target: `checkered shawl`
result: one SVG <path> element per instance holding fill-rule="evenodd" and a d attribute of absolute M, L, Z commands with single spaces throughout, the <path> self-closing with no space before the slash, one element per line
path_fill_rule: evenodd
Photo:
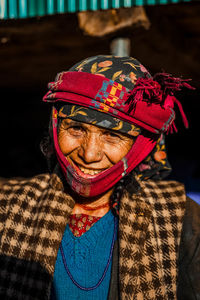
<path fill-rule="evenodd" d="M 172 181 L 165 181 L 156 182 L 150 181 L 140 183 L 141 189 L 137 195 L 133 195 L 131 200 L 124 195 L 120 210 L 119 236 L 120 250 L 120 287 L 122 299 L 146 300 L 153 299 L 159 300 L 176 299 L 177 263 L 183 217 L 185 208 L 185 194 L 183 186 L 176 182 Z"/>
<path fill-rule="evenodd" d="M 0 230 L 1 234 L 0 255 L 0 299 L 44 300 L 49 299 L 57 253 L 65 227 L 74 205 L 74 201 L 68 194 L 64 193 L 61 181 L 55 174 L 44 174 L 25 180 L 11 180 L 3 186 L 0 195 Z M 185 195 L 183 186 L 175 182 L 158 182 L 149 181 L 140 183 L 141 188 L 137 195 L 133 195 L 131 200 L 126 191 L 121 201 L 119 225 L 119 237 L 120 253 L 119 264 L 120 296 L 121 300 L 132 299 L 176 299 L 177 261 L 177 257 L 184 211 Z"/>

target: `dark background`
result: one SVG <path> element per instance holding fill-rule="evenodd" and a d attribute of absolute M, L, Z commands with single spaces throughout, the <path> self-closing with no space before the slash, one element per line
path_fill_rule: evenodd
<path fill-rule="evenodd" d="M 46 163 L 39 149 L 39 144 L 44 132 L 44 128 L 48 126 L 50 107 L 40 101 L 47 90 L 47 83 L 54 80 L 56 73 L 67 69 L 81 59 L 98 54 L 110 54 L 110 41 L 118 35 L 131 38 L 131 56 L 135 57 L 149 69 L 152 74 L 163 70 L 174 75 L 193 79 L 192 85 L 196 87 L 196 91 L 184 90 L 179 96 L 190 124 L 190 128 L 186 130 L 181 121 L 181 116 L 177 110 L 177 126 L 179 130 L 177 134 L 167 136 L 167 142 L 169 158 L 173 168 L 170 178 L 176 179 L 185 183 L 188 191 L 200 192 L 199 130 L 200 108 L 199 90 L 200 84 L 199 76 L 200 62 L 199 56 L 200 42 L 200 2 L 190 2 L 192 3 L 155 6 L 149 6 L 145 8 L 151 24 L 149 31 L 142 28 L 130 28 L 103 38 L 97 38 L 86 36 L 79 28 L 76 14 L 67 14 L 20 20 L 8 20 L 0 21 L 0 61 L 1 65 L 0 80 L 1 104 L 1 160 L 0 177 L 26 177 L 47 171 Z"/>

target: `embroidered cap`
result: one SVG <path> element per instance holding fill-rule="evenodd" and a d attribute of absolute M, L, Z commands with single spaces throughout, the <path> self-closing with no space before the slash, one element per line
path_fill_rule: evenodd
<path fill-rule="evenodd" d="M 167 131 L 174 126 L 175 113 L 173 108 L 176 102 L 180 108 L 181 104 L 174 96 L 174 92 L 184 87 L 192 88 L 186 81 L 163 73 L 158 74 L 153 78 L 144 66 L 138 60 L 128 57 L 100 56 L 96 56 L 84 60 L 74 66 L 66 72 L 62 72 L 57 75 L 55 82 L 49 83 L 49 91 L 42 100 L 54 103 L 62 101 L 63 102 L 78 105 L 109 114 L 114 117 L 145 129 L 153 133 L 159 134 Z M 188 126 L 182 108 L 181 111 L 185 125 Z"/>

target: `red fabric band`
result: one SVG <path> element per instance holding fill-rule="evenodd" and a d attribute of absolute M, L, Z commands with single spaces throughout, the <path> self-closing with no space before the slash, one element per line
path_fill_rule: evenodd
<path fill-rule="evenodd" d="M 159 133 L 167 131 L 170 126 L 173 122 L 175 118 L 175 113 L 172 107 L 164 107 L 159 104 L 144 102 L 146 101 L 138 101 L 134 109 L 129 113 L 130 106 L 127 101 L 131 91 L 127 89 L 118 83 L 99 75 L 81 72 L 64 72 L 57 78 L 57 82 L 49 83 L 49 92 L 44 96 L 43 101 L 55 103 L 61 101 L 83 106 L 107 113 L 117 118 L 139 126 L 153 133 L 159 134 Z"/>

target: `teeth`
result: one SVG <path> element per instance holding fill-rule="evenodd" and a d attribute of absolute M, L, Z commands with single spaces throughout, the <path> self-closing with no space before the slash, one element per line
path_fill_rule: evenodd
<path fill-rule="evenodd" d="M 84 174 L 95 175 L 101 172 L 101 170 L 95 170 L 87 169 L 81 166 L 79 166 L 80 169 Z"/>

